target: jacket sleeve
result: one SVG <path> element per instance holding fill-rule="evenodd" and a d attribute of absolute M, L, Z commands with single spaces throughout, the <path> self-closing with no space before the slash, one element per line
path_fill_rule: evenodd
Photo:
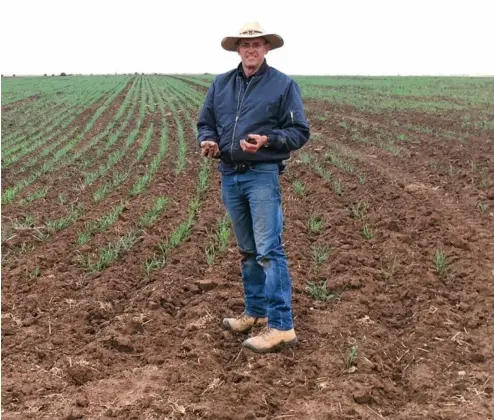
<path fill-rule="evenodd" d="M 279 113 L 280 117 L 279 124 L 280 129 L 274 129 L 265 134 L 270 137 L 268 148 L 285 152 L 290 152 L 301 148 L 307 143 L 310 137 L 310 128 L 305 113 L 300 89 L 297 83 L 293 80 L 291 80 L 286 93 L 282 101 Z"/>
<path fill-rule="evenodd" d="M 197 139 L 199 144 L 205 140 L 213 140 L 219 143 L 219 137 L 216 128 L 216 121 L 214 109 L 214 99 L 215 81 L 213 81 L 209 88 L 204 102 L 201 111 L 197 125 L 198 133 Z"/>

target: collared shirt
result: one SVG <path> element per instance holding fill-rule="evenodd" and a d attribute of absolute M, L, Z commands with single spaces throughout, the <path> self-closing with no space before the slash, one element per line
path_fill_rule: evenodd
<path fill-rule="evenodd" d="M 250 76 L 246 76 L 241 62 L 238 67 L 238 73 L 244 83 L 244 87 L 245 89 L 247 85 L 254 76 L 261 76 L 266 72 L 267 68 L 267 63 L 265 58 L 261 66 L 255 73 Z"/>

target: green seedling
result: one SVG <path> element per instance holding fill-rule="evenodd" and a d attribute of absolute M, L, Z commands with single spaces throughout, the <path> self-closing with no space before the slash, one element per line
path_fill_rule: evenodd
<path fill-rule="evenodd" d="M 333 299 L 337 296 L 337 294 L 327 289 L 327 280 L 323 280 L 318 284 L 314 282 L 308 282 L 306 289 L 309 294 L 314 300 L 321 301 L 329 301 Z"/>
<path fill-rule="evenodd" d="M 478 206 L 480 211 L 484 213 L 487 213 L 489 209 L 489 205 L 485 203 L 479 203 L 479 205 Z"/>
<path fill-rule="evenodd" d="M 47 194 L 47 188 L 40 188 L 35 191 L 27 196 L 25 199 L 26 202 L 31 202 L 38 199 L 45 198 Z"/>
<path fill-rule="evenodd" d="M 350 211 L 350 215 L 354 218 L 363 221 L 365 217 L 367 205 L 366 204 L 362 202 L 358 202 L 358 203 L 353 204 L 347 209 Z"/>
<path fill-rule="evenodd" d="M 335 178 L 332 180 L 332 184 L 334 192 L 338 195 L 341 196 L 344 194 L 344 185 L 341 180 Z"/>
<path fill-rule="evenodd" d="M 358 345 L 356 344 L 354 345 L 353 345 L 347 358 L 345 363 L 347 371 L 348 370 L 352 370 L 353 367 L 353 370 L 356 366 L 357 353 Z"/>
<path fill-rule="evenodd" d="M 365 239 L 369 240 L 373 238 L 375 235 L 373 230 L 366 224 L 365 224 L 362 231 L 362 235 Z"/>
<path fill-rule="evenodd" d="M 308 229 L 310 233 L 316 233 L 316 234 L 321 232 L 324 224 L 323 218 L 320 216 L 316 216 L 318 217 L 311 216 L 308 221 Z"/>
<path fill-rule="evenodd" d="M 319 266 L 325 262 L 329 257 L 332 251 L 332 248 L 325 244 L 321 245 L 314 245 L 312 248 L 312 252 L 314 261 L 317 267 L 318 266 Z"/>
<path fill-rule="evenodd" d="M 29 280 L 33 280 L 38 277 L 40 276 L 40 270 L 39 266 L 36 266 L 33 270 L 28 273 L 28 276 Z"/>
<path fill-rule="evenodd" d="M 293 186 L 294 190 L 297 195 L 302 196 L 305 194 L 305 184 L 299 180 L 298 179 L 294 181 Z"/>
<path fill-rule="evenodd" d="M 300 159 L 303 163 L 307 164 L 311 164 L 313 161 L 313 160 L 312 156 L 305 152 L 302 152 L 300 155 Z"/>
<path fill-rule="evenodd" d="M 444 274 L 447 268 L 448 264 L 446 254 L 441 250 L 437 250 L 435 254 L 434 261 L 436 270 L 440 275 Z"/>

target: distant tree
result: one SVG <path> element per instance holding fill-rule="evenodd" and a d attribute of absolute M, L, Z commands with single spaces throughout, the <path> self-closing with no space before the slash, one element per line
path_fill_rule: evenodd
<path fill-rule="evenodd" d="M 44 77 L 47 77 L 47 74 L 45 72 Z"/>
<path fill-rule="evenodd" d="M 56 75 L 52 74 L 52 78 L 53 77 Z"/>
<path fill-rule="evenodd" d="M 14 73 L 12 77 L 16 77 L 16 75 Z"/>
<path fill-rule="evenodd" d="M 66 76 L 66 74 L 67 73 L 63 72 L 59 75 L 62 76 Z"/>

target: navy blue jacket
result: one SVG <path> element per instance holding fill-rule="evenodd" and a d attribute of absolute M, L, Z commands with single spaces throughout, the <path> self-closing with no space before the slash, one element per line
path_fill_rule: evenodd
<path fill-rule="evenodd" d="M 272 162 L 281 163 L 290 157 L 290 152 L 300 149 L 310 138 L 310 129 L 305 113 L 299 87 L 293 79 L 267 64 L 265 60 L 261 68 L 253 75 L 248 78 L 244 75 L 241 64 L 235 69 L 217 76 L 209 88 L 197 123 L 199 144 L 206 139 L 218 142 L 222 161 L 231 164 L 242 162 Z M 244 152 L 240 146 L 240 140 L 246 138 L 248 134 L 269 135 L 269 146 L 260 148 L 255 154 Z"/>

